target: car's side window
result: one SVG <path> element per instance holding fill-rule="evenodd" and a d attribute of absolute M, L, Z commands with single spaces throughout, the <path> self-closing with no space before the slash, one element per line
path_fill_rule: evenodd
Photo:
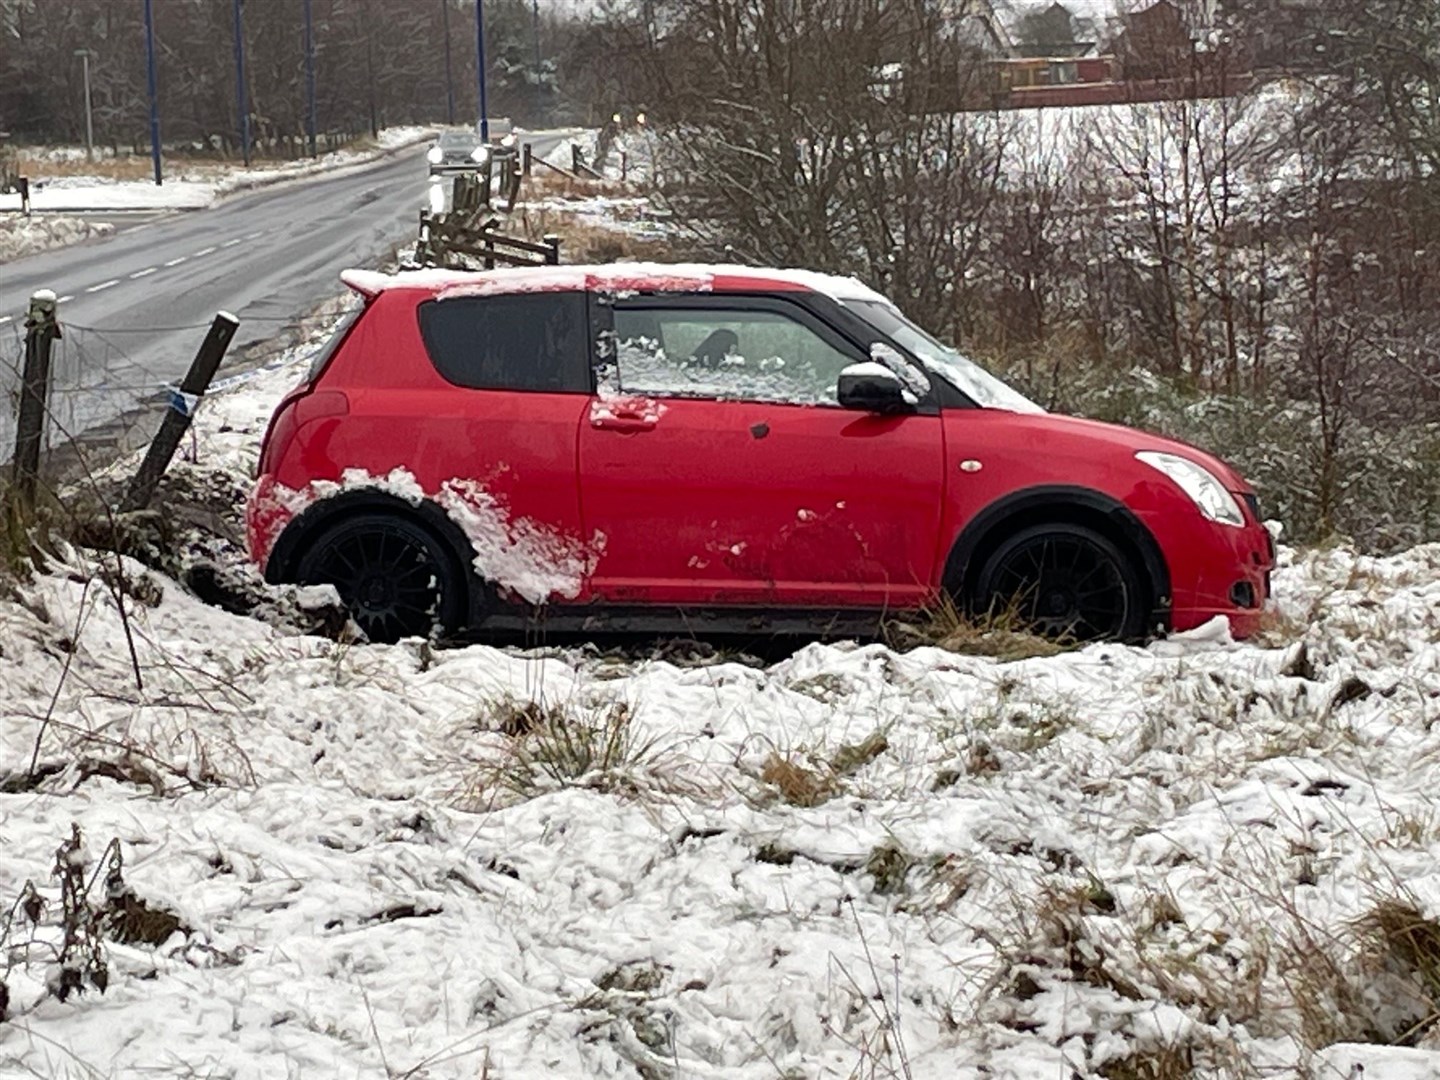
<path fill-rule="evenodd" d="M 588 307 L 585 293 L 539 292 L 535 293 L 450 298 L 423 302 L 418 309 L 419 324 L 426 349 L 437 371 L 450 383 L 472 389 L 589 393 L 591 389 Z"/>
<path fill-rule="evenodd" d="M 779 311 L 713 307 L 635 306 L 614 309 L 615 379 L 622 393 L 835 405 L 839 371 L 857 361 L 803 323 Z"/>

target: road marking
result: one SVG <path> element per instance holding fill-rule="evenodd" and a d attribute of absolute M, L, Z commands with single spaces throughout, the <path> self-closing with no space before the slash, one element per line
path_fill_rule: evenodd
<path fill-rule="evenodd" d="M 256 239 L 263 235 L 263 231 L 255 231 L 244 236 L 242 239 L 248 241 Z"/>
<path fill-rule="evenodd" d="M 5 316 L 0 318 L 0 325 L 7 324 L 13 320 L 13 316 Z"/>
<path fill-rule="evenodd" d="M 241 238 L 234 238 L 220 245 L 223 248 L 229 248 L 237 245 L 243 242 Z"/>
<path fill-rule="evenodd" d="M 118 285 L 121 281 L 118 279 L 111 279 L 107 281 L 85 289 L 85 293 L 97 293 Z"/>
<path fill-rule="evenodd" d="M 195 253 L 193 257 L 202 257 L 212 253 L 218 249 L 214 246 L 211 246 Z"/>
<path fill-rule="evenodd" d="M 155 267 L 150 267 L 129 275 L 130 280 L 137 279 L 156 273 L 158 269 Z"/>
<path fill-rule="evenodd" d="M 163 263 L 163 266 L 167 268 L 173 267 L 181 264 L 187 261 L 189 257 L 183 256 Z"/>
<path fill-rule="evenodd" d="M 57 299 L 57 304 L 62 304 L 74 299 L 73 293 L 72 295 L 66 295 L 62 296 Z"/>

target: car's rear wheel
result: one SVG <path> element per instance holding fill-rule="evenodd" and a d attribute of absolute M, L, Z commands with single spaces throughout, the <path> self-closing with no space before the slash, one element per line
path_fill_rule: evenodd
<path fill-rule="evenodd" d="M 366 513 L 350 516 L 320 533 L 308 544 L 297 566 L 296 580 L 301 584 L 333 584 L 357 624 L 372 642 L 388 642 L 450 630 L 459 624 L 464 601 L 462 573 L 442 542 L 425 528 L 402 517 L 383 513 Z"/>
<path fill-rule="evenodd" d="M 1045 636 L 1083 641 L 1137 638 L 1143 633 L 1147 603 L 1143 581 L 1132 561 L 1106 536 L 1088 527 L 1066 522 L 1030 526 L 1003 540 L 987 558 L 977 578 L 971 608 L 980 615 L 1013 615 L 1019 623 Z"/>

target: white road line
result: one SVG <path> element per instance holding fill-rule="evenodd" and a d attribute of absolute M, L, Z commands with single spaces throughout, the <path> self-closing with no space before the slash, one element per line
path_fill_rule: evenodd
<path fill-rule="evenodd" d="M 3 325 L 13 321 L 13 316 L 5 316 L 0 318 L 0 325 Z"/>
<path fill-rule="evenodd" d="M 57 304 L 62 304 L 70 301 L 74 299 L 73 294 L 61 296 L 56 300 Z"/>
<path fill-rule="evenodd" d="M 254 240 L 263 235 L 263 231 L 257 231 L 245 235 L 242 239 L 246 241 Z"/>
<path fill-rule="evenodd" d="M 167 268 L 173 267 L 182 264 L 188 260 L 188 256 L 182 256 L 164 263 L 163 266 Z"/>
<path fill-rule="evenodd" d="M 215 246 L 211 246 L 195 253 L 193 257 L 202 257 L 212 253 L 218 249 Z"/>
<path fill-rule="evenodd" d="M 85 293 L 97 293 L 113 287 L 120 283 L 120 279 L 111 279 L 107 281 L 85 289 Z"/>
<path fill-rule="evenodd" d="M 156 273 L 158 269 L 155 267 L 150 267 L 129 275 L 129 279 L 138 279 Z"/>
<path fill-rule="evenodd" d="M 234 238 L 220 245 L 223 248 L 229 248 L 237 245 L 243 242 L 241 238 Z"/>

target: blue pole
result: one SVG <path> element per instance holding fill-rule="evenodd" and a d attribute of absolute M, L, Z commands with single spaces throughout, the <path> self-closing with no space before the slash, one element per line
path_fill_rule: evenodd
<path fill-rule="evenodd" d="M 447 124 L 455 125 L 455 90 L 453 81 L 452 50 L 449 15 L 450 0 L 441 0 L 442 26 L 442 35 L 444 39 L 447 104 Z"/>
<path fill-rule="evenodd" d="M 315 157 L 317 152 L 316 142 L 317 136 L 315 64 L 315 56 L 312 14 L 312 0 L 304 0 L 305 38 L 305 70 L 307 101 L 307 130 L 310 157 Z"/>
<path fill-rule="evenodd" d="M 483 11 L 483 0 L 476 0 L 477 58 L 477 71 L 480 132 L 483 141 L 488 143 L 489 139 L 488 114 L 486 90 L 486 68 Z"/>
<path fill-rule="evenodd" d="M 242 159 L 245 166 L 250 166 L 250 142 L 248 108 L 245 73 L 245 52 L 242 17 L 242 0 L 234 0 L 233 6 L 234 18 L 234 46 L 236 69 L 236 88 L 237 110 L 242 147 Z"/>
<path fill-rule="evenodd" d="M 150 128 L 154 177 L 157 186 L 162 184 L 160 129 L 152 4 L 152 0 L 144 0 L 144 17 L 146 36 L 149 108 L 150 112 Z"/>

